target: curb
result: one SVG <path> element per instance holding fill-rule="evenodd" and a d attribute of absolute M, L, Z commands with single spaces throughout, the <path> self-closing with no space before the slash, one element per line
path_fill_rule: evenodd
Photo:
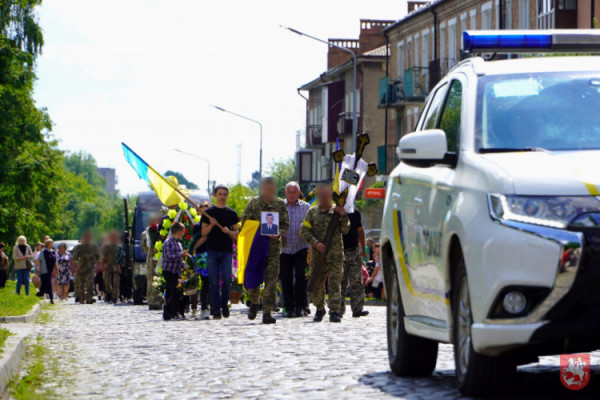
<path fill-rule="evenodd" d="M 0 354 L 0 392 L 4 392 L 8 384 L 19 372 L 21 361 L 25 352 L 25 338 L 32 333 L 32 329 L 16 329 L 18 330 L 9 329 L 13 334 L 6 339 L 2 354 Z"/>
<path fill-rule="evenodd" d="M 38 302 L 38 304 L 34 305 L 31 312 L 27 314 L 19 316 L 8 316 L 0 317 L 0 323 L 30 323 L 35 321 L 41 310 L 41 306 Z"/>

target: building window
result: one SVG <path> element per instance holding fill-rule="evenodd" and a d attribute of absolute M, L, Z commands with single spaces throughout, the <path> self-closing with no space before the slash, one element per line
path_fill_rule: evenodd
<path fill-rule="evenodd" d="M 559 0 L 559 10 L 576 10 L 577 8 L 577 0 Z"/>
<path fill-rule="evenodd" d="M 421 54 L 422 66 L 424 67 L 422 71 L 422 75 L 426 75 L 429 64 L 429 30 L 427 29 L 422 32 Z"/>
<path fill-rule="evenodd" d="M 530 29 L 530 0 L 519 0 L 519 26 L 518 24 L 519 29 Z"/>
<path fill-rule="evenodd" d="M 460 30 L 461 32 L 467 30 L 468 30 L 468 28 L 466 24 L 467 13 L 465 12 L 460 15 Z"/>
<path fill-rule="evenodd" d="M 482 24 L 481 28 L 484 30 L 488 30 L 492 29 L 492 2 L 488 2 L 488 3 L 483 4 L 481 8 L 482 16 Z"/>
<path fill-rule="evenodd" d="M 537 25 L 538 29 L 554 29 L 554 15 L 555 11 L 554 6 L 554 0 L 537 0 Z"/>
<path fill-rule="evenodd" d="M 504 12 L 504 29 L 513 29 L 513 1 L 511 0 L 505 0 L 503 12 Z"/>
<path fill-rule="evenodd" d="M 420 52 L 419 45 L 419 36 L 418 34 L 414 36 L 414 67 L 418 67 L 422 66 L 419 64 L 419 50 Z"/>
<path fill-rule="evenodd" d="M 455 18 L 448 22 L 448 68 L 452 67 L 456 64 L 457 56 L 457 41 L 456 22 Z"/>
<path fill-rule="evenodd" d="M 413 47 L 412 38 L 409 38 L 407 41 L 407 49 L 406 56 L 407 54 L 406 66 L 407 68 L 404 69 L 409 69 L 413 67 L 413 62 L 412 64 L 413 56 Z"/>
<path fill-rule="evenodd" d="M 474 30 L 478 29 L 477 28 L 476 17 L 476 9 L 474 9 L 470 11 L 470 24 L 469 29 Z M 525 0 L 527 1 L 529 0 Z"/>
<path fill-rule="evenodd" d="M 443 62 L 446 58 L 446 25 L 447 24 L 443 23 L 440 26 L 439 36 L 440 38 L 440 58 Z"/>
<path fill-rule="evenodd" d="M 403 41 L 398 43 L 397 47 L 398 51 L 397 65 L 398 71 L 398 80 L 403 82 L 404 76 L 405 63 L 404 60 L 405 56 L 404 49 L 404 43 Z"/>

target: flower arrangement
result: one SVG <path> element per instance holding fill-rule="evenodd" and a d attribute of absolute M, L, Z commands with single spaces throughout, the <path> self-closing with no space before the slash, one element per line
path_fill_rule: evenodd
<path fill-rule="evenodd" d="M 154 276 L 152 284 L 153 288 L 163 294 L 166 290 L 166 282 L 162 276 L 161 274 Z"/>
<path fill-rule="evenodd" d="M 162 248 L 164 241 L 168 238 L 169 230 L 175 222 L 180 222 L 184 224 L 185 228 L 185 234 L 181 242 L 183 247 L 187 248 L 192 237 L 193 225 L 200 222 L 201 219 L 196 209 L 189 206 L 184 200 L 174 208 L 169 209 L 165 217 L 162 222 L 162 226 L 157 228 L 160 239 L 155 241 L 155 247 L 157 251 L 154 258 L 159 261 L 162 256 Z"/>

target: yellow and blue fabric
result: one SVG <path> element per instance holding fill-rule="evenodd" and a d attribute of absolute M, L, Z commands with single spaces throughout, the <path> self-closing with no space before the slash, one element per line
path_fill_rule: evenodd
<path fill-rule="evenodd" d="M 260 228 L 260 222 L 253 220 L 247 220 L 244 224 L 238 236 L 237 250 L 238 272 L 238 283 L 243 284 L 245 288 L 250 289 L 260 287 L 264 280 L 264 275 L 269 249 L 269 237 L 261 235 Z"/>
<path fill-rule="evenodd" d="M 336 162 L 335 165 L 335 176 L 333 186 L 333 191 L 339 195 L 340 193 L 340 180 L 341 162 Z M 340 149 L 339 138 L 336 138 L 336 151 Z"/>
<path fill-rule="evenodd" d="M 160 200 L 165 206 L 169 207 L 177 205 L 185 199 L 181 194 L 177 192 L 176 188 L 187 195 L 190 191 L 180 188 L 176 177 L 170 176 L 165 178 L 147 163 L 129 147 L 122 142 L 122 146 L 125 158 L 130 165 L 136 172 L 138 174 L 139 178 L 147 182 L 153 188 Z"/>

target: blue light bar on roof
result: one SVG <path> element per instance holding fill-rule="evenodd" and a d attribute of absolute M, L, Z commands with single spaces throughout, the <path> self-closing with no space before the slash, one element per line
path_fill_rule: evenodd
<path fill-rule="evenodd" d="M 467 53 L 523 53 L 542 52 L 546 53 L 557 52 L 600 52 L 600 30 L 488 30 L 484 31 L 463 31 L 463 51 Z"/>

